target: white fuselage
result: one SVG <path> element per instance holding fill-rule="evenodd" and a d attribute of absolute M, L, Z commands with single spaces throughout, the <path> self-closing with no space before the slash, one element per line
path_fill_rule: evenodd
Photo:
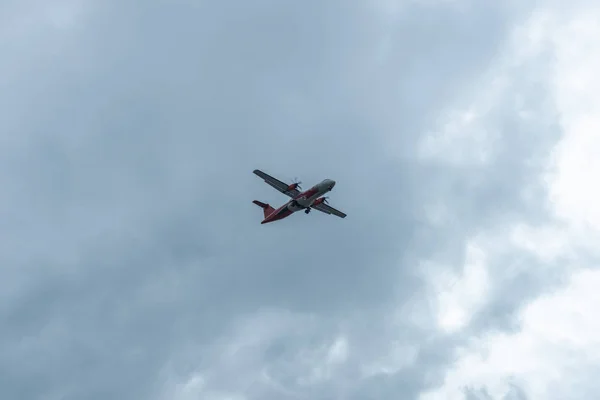
<path fill-rule="evenodd" d="M 332 190 L 335 185 L 335 181 L 330 179 L 326 179 L 314 186 L 312 188 L 305 192 L 306 194 L 299 197 L 291 200 L 287 203 L 287 207 L 290 211 L 295 212 L 300 211 L 309 207 L 313 204 L 315 200 Z"/>

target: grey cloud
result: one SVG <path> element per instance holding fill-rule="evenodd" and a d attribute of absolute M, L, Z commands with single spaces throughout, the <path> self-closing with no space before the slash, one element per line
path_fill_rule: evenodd
<path fill-rule="evenodd" d="M 169 365 L 184 376 L 197 369 L 211 371 L 207 385 L 223 390 L 244 389 L 244 379 L 252 380 L 257 367 L 282 368 L 279 378 L 290 390 L 320 398 L 342 394 L 352 398 L 385 398 L 400 393 L 411 399 L 424 387 L 438 384 L 445 364 L 451 360 L 452 341 L 409 325 L 395 326 L 389 322 L 389 311 L 418 293 L 420 284 L 411 272 L 414 258 L 459 244 L 480 221 L 524 207 L 514 196 L 525 181 L 515 182 L 494 168 L 501 164 L 517 175 L 525 166 L 511 162 L 529 154 L 533 145 L 516 143 L 517 134 L 506 136 L 517 152 L 507 150 L 488 171 L 489 183 L 475 187 L 469 184 L 474 172 L 418 165 L 411 156 L 419 135 L 436 111 L 473 75 L 489 65 L 514 14 L 501 6 L 472 2 L 466 13 L 445 5 L 430 7 L 412 5 L 395 21 L 370 8 L 377 3 L 327 2 L 128 2 L 96 3 L 82 25 L 73 31 L 38 30 L 10 52 L 20 63 L 2 72 L 11 94 L 3 99 L 6 129 L 12 140 L 2 159 L 5 194 L 2 205 L 4 249 L 1 257 L 7 300 L 0 311 L 3 324 L 0 367 L 2 397 L 34 399 L 44 397 L 149 399 L 163 390 L 163 367 Z M 329 176 L 339 181 L 330 201 L 350 215 L 345 221 L 322 215 L 296 216 L 278 225 L 259 226 L 260 212 L 250 201 L 257 198 L 275 204 L 285 200 L 251 174 L 258 167 L 286 180 L 298 175 L 306 184 Z M 266 307 L 289 310 L 292 316 L 316 314 L 318 323 L 293 336 L 297 321 L 247 356 L 222 366 L 219 345 L 238 329 L 232 321 Z M 312 389 L 298 388 L 293 377 L 310 369 L 296 357 L 315 344 L 329 343 L 339 332 L 349 336 L 352 360 L 335 378 Z M 394 338 L 420 348 L 416 363 L 394 375 L 358 381 L 361 364 L 384 356 Z M 457 231 L 426 232 L 418 209 L 428 196 L 443 196 L 464 223 Z M 287 398 L 278 389 L 265 385 L 248 390 L 258 398 Z M 389 53 L 381 62 L 380 43 L 391 34 Z M 266 332 L 280 321 L 275 318 L 258 321 Z M 389 156 L 390 141 L 399 146 L 398 159 Z M 450 186 L 435 186 L 445 181 L 462 188 L 462 198 Z"/>

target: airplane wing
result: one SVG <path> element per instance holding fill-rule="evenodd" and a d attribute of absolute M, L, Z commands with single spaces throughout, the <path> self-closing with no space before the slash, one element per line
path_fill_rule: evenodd
<path fill-rule="evenodd" d="M 279 191 L 293 198 L 301 193 L 296 189 L 288 190 L 289 185 L 257 169 L 252 172 L 261 178 L 267 183 Z"/>
<path fill-rule="evenodd" d="M 319 204 L 310 208 L 312 208 L 327 214 L 332 214 L 337 216 L 341 218 L 345 218 L 346 214 L 326 204 L 322 203 Z"/>

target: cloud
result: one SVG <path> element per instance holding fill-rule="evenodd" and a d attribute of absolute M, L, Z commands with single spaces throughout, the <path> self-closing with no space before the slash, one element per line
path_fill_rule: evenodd
<path fill-rule="evenodd" d="M 441 266 L 429 272 L 430 276 L 428 280 L 433 284 L 433 291 L 439 298 L 439 308 L 438 323 L 441 329 L 451 332 L 461 329 L 468 324 L 470 316 L 476 314 L 477 310 L 485 303 L 485 296 L 489 289 L 490 284 L 486 266 L 485 253 L 474 244 L 469 243 L 466 252 L 466 257 L 461 278 L 451 277 L 445 277 L 444 271 L 448 270 L 448 266 Z"/>
<path fill-rule="evenodd" d="M 547 7 L 531 19 L 521 32 L 526 32 L 531 37 L 543 38 L 555 59 L 548 82 L 555 104 L 562 135 L 547 158 L 546 169 L 540 178 L 546 186 L 546 196 L 540 200 L 540 207 L 547 211 L 548 218 L 543 222 L 521 222 L 494 239 L 506 253 L 525 254 L 528 261 L 520 266 L 544 290 L 519 308 L 513 331 L 485 331 L 458 348 L 456 363 L 446 376 L 442 387 L 430 392 L 421 399 L 463 399 L 469 393 L 485 393 L 481 398 L 501 399 L 514 397 L 514 388 L 519 387 L 519 398 L 586 399 L 597 393 L 597 329 L 593 310 L 597 301 L 593 288 L 598 277 L 597 267 L 598 255 L 593 244 L 598 234 L 598 224 L 595 217 L 594 192 L 589 185 L 596 170 L 594 154 L 600 149 L 596 140 L 595 116 L 598 112 L 597 80 L 594 72 L 598 64 L 596 39 L 599 27 L 596 21 L 600 11 L 595 4 L 581 2 L 566 11 L 562 8 Z M 513 296 L 513 290 L 505 290 L 502 297 Z"/>
<path fill-rule="evenodd" d="M 434 395 L 421 397 L 425 399 L 464 399 L 463 387 L 483 388 L 492 399 L 507 398 L 516 384 L 528 398 L 546 398 L 550 399 L 569 398 L 579 399 L 588 398 L 597 390 L 598 340 L 599 328 L 593 317 L 598 301 L 594 288 L 600 276 L 596 271 L 584 270 L 575 272 L 566 286 L 557 292 L 542 296 L 525 307 L 519 316 L 520 327 L 517 333 L 490 333 L 475 339 L 469 347 L 459 352 L 459 358 L 453 370 L 447 375 L 445 387 Z"/>
<path fill-rule="evenodd" d="M 546 38 L 560 17 L 542 8 L 527 20 L 532 4 L 457 2 L 284 3 L 264 0 L 257 2 L 73 2 L 4 2 L 0 37 L 9 61 L 0 68 L 3 107 L 1 159 L 2 278 L 0 392 L 5 398 L 242 399 L 312 399 L 415 398 L 430 389 L 460 397 L 465 386 L 474 385 L 471 395 L 500 393 L 506 387 L 471 372 L 481 363 L 479 348 L 495 349 L 520 335 L 540 336 L 533 319 L 546 305 L 535 298 L 564 283 L 572 271 L 560 263 L 583 249 L 591 254 L 594 217 L 593 203 L 576 203 L 584 188 L 571 177 L 591 172 L 581 157 L 569 158 L 574 150 L 592 148 L 594 136 L 561 132 L 589 132 L 593 118 L 576 123 L 581 105 L 554 101 L 582 96 L 583 84 L 547 85 L 569 68 L 561 52 L 574 48 Z M 285 199 L 250 174 L 259 167 L 286 181 L 297 176 L 307 185 L 329 176 L 338 182 L 330 202 L 350 215 L 345 221 L 322 215 L 298 216 L 264 227 L 253 199 L 279 204 Z M 510 391 L 528 394 L 547 379 L 532 367 Z M 589 24 L 566 27 L 566 35 L 593 34 Z M 534 357 L 544 352 L 542 347 L 524 348 L 524 356 Z M 557 169 L 546 168 L 551 148 Z M 568 306 L 563 320 L 574 318 Z M 546 64 L 557 53 L 558 65 Z M 526 321 L 515 328 L 517 315 Z"/>

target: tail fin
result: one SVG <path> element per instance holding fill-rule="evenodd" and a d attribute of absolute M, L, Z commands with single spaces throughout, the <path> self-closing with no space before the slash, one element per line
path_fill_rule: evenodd
<path fill-rule="evenodd" d="M 253 203 L 257 205 L 262 208 L 263 208 L 264 216 L 265 218 L 269 216 L 275 209 L 268 204 L 261 202 L 257 200 L 253 200 Z"/>

